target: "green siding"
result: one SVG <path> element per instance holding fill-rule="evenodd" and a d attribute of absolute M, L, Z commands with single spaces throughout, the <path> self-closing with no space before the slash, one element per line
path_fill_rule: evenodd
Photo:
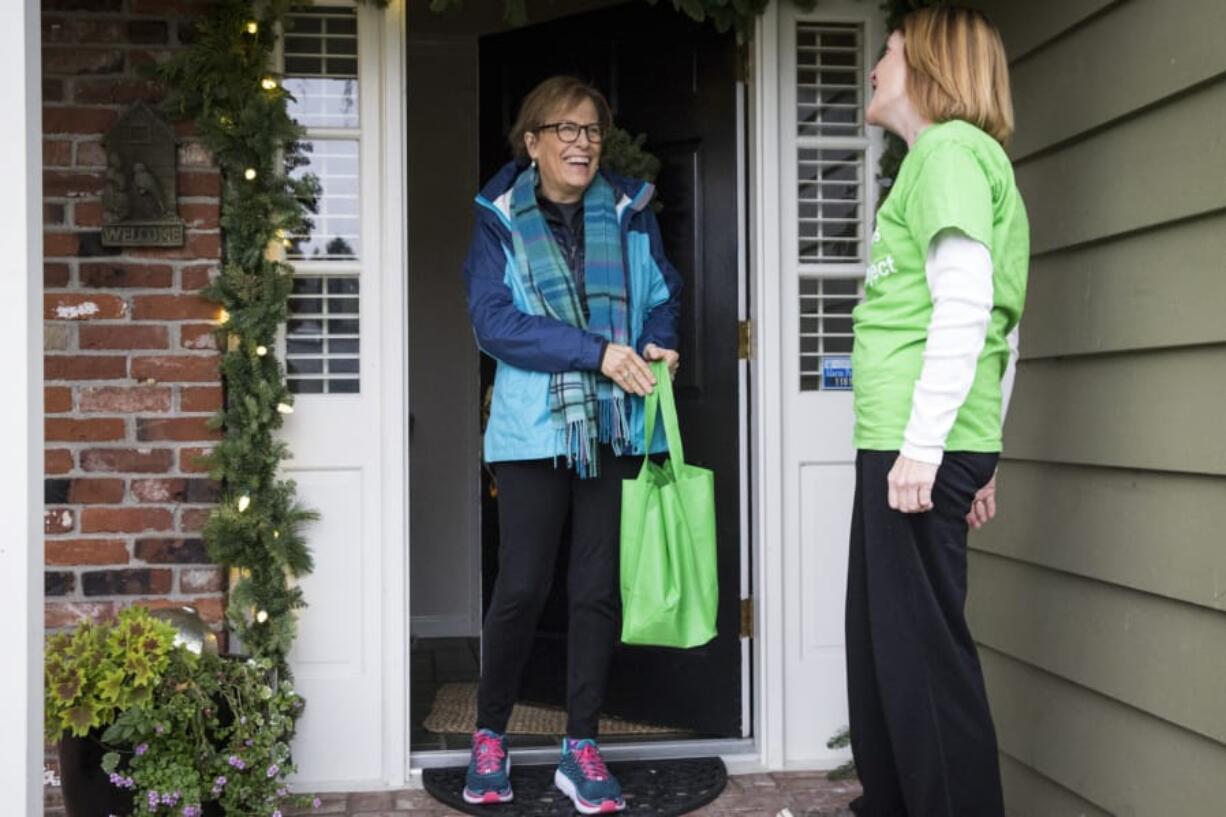
<path fill-rule="evenodd" d="M 1099 468 L 1013 460 L 1006 463 L 999 478 L 1000 514 L 997 521 L 971 537 L 974 549 L 1196 605 L 1226 612 L 1226 548 L 1220 531 L 1226 488 L 1219 477 L 1184 474 L 1164 474 L 1115 468 Z"/>
<path fill-rule="evenodd" d="M 1101 239 L 1226 207 L 1226 126 L 1209 127 L 1226 119 L 1226 81 L 1221 81 L 1129 119 L 1056 152 L 1020 164 L 1015 171 L 1030 216 L 1032 252 L 1041 253 L 1084 242 Z M 1018 112 L 1019 121 L 1025 121 L 1023 112 Z"/>
<path fill-rule="evenodd" d="M 1027 359 L 1226 342 L 1226 211 L 1135 234 L 1109 242 L 1041 256 L 1032 260 L 1021 353 Z"/>
<path fill-rule="evenodd" d="M 976 638 L 988 647 L 1221 743 L 1226 741 L 1226 706 L 1206 707 L 1203 702 L 1221 699 L 1226 670 L 1226 632 L 1220 612 L 984 553 L 972 553 L 970 563 L 970 582 L 995 588 L 991 598 L 976 594 L 969 602 L 968 613 L 974 621 Z"/>
<path fill-rule="evenodd" d="M 1007 817 L 1027 817 L 1031 815 L 1067 815 L 1071 817 L 1111 817 L 1108 813 L 1082 799 L 1067 789 L 1042 776 L 1026 765 L 1002 753 L 1001 758 L 1001 771 L 1005 790 L 1014 795 L 1014 801 L 1025 803 L 1025 808 L 1012 802 L 1007 807 Z"/>
<path fill-rule="evenodd" d="M 980 649 L 1002 751 L 1101 809 L 1119 817 L 1221 817 L 1226 803 L 1226 747 L 1139 710 L 987 648 Z M 1011 815 L 1018 817 L 1064 817 L 1015 800 L 1007 791 Z"/>
<path fill-rule="evenodd" d="M 1027 115 L 1019 122 L 1010 152 L 1016 158 L 1025 156 L 1037 149 L 1100 126 L 1226 71 L 1226 52 L 1215 39 L 1197 35 L 1206 27 L 1226 31 L 1226 4 L 1219 0 L 1167 0 L 1153 3 L 1135 0 L 1088 22 L 1076 35 L 1059 39 L 1015 67 L 1010 77 L 1016 107 Z M 1145 48 L 1127 46 L 1138 32 L 1145 32 Z M 1019 8 L 1029 8 L 1029 3 L 1018 3 Z"/>
<path fill-rule="evenodd" d="M 1024 459 L 1226 475 L 1226 346 L 1216 345 L 1117 355 L 1071 357 L 1028 362 L 1022 367 L 1006 427 L 1005 444 L 1010 455 Z"/>
<path fill-rule="evenodd" d="M 976 4 L 988 12 L 1000 30 L 1010 59 L 1017 59 L 1057 37 L 1066 30 L 1119 1 L 1115 0 L 1025 0 L 998 0 L 994 2 L 981 2 Z"/>
<path fill-rule="evenodd" d="M 1018 3 L 989 0 L 980 3 L 998 22 L 1012 58 L 1017 127 L 1012 153 L 1032 224 L 1031 286 L 1021 332 L 1023 357 L 1006 428 L 998 520 L 971 539 L 969 613 L 981 651 L 999 733 L 1009 817 L 1100 815 L 1219 817 L 1226 813 L 1226 523 L 1226 222 L 1226 7 L 1222 0 L 1145 0 Z"/>

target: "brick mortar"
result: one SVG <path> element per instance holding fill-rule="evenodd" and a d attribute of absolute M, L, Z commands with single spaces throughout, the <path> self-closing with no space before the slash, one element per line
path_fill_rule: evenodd
<path fill-rule="evenodd" d="M 46 88 L 56 97 L 41 102 L 57 121 L 50 124 L 73 132 L 44 132 L 44 170 L 58 187 L 42 201 L 62 210 L 43 230 L 56 244 L 45 260 L 55 276 L 67 275 L 64 286 L 43 287 L 49 301 L 70 296 L 94 297 L 125 306 L 125 314 L 115 318 L 66 320 L 54 316 L 44 321 L 49 340 L 46 359 L 122 359 L 126 376 L 101 379 L 70 378 L 46 381 L 47 389 L 68 390 L 70 411 L 45 414 L 46 418 L 65 426 L 64 433 L 106 433 L 106 422 L 122 421 L 122 440 L 47 440 L 46 451 L 69 452 L 73 466 L 64 474 L 47 474 L 48 480 L 114 480 L 122 486 L 119 502 L 46 504 L 47 514 L 72 513 L 72 531 L 46 534 L 48 542 L 73 541 L 86 543 L 78 557 L 89 558 L 88 542 L 121 542 L 127 563 L 46 565 L 46 572 L 72 578 L 72 593 L 47 597 L 48 608 L 60 620 L 66 607 L 86 604 L 85 611 L 118 609 L 136 603 L 191 603 L 224 599 L 224 591 L 182 592 L 181 583 L 187 572 L 217 569 L 208 563 L 150 562 L 136 557 L 139 539 L 199 539 L 201 532 L 183 530 L 184 524 L 216 503 L 143 501 L 134 495 L 134 485 L 145 480 L 207 480 L 209 475 L 181 467 L 185 450 L 213 448 L 215 440 L 137 440 L 142 420 L 205 421 L 215 412 L 182 410 L 187 389 L 218 389 L 221 376 L 204 380 L 150 380 L 131 377 L 133 367 L 143 358 L 182 359 L 190 367 L 207 365 L 197 361 L 220 361 L 219 350 L 183 347 L 184 326 L 215 325 L 217 317 L 133 318 L 139 298 L 153 296 L 198 297 L 198 290 L 183 287 L 189 270 L 217 268 L 221 260 L 213 254 L 167 257 L 150 250 L 138 255 L 126 250 L 114 255 L 98 253 L 95 237 L 71 255 L 54 254 L 77 236 L 97 235 L 100 225 L 77 223 L 99 219 L 100 195 L 96 191 L 105 169 L 100 162 L 103 132 L 80 132 L 80 126 L 118 117 L 131 103 L 113 101 L 112 95 L 145 99 L 149 80 L 136 66 L 180 47 L 180 24 L 187 18 L 175 7 L 138 15 L 131 0 L 123 0 L 118 11 L 48 11 L 43 15 Z M 85 596 L 84 576 L 105 571 L 161 571 L 171 579 L 169 592 Z M 203 250 L 220 241 L 220 195 L 194 193 L 176 196 L 177 207 L 205 226 L 186 228 L 186 241 Z M 214 186 L 219 172 L 209 152 L 186 126 L 176 124 L 177 179 Z M 81 532 L 82 518 L 92 511 L 160 514 L 171 529 L 136 532 Z M 109 411 L 107 400 L 120 407 L 125 396 L 117 394 L 97 402 L 102 411 L 83 411 L 83 396 L 94 389 L 140 390 L 148 385 L 156 389 L 150 401 L 165 400 L 166 410 Z M 83 264 L 161 268 L 153 278 L 132 277 L 141 287 L 82 285 Z M 168 462 L 148 462 L 149 471 L 93 471 L 83 468 L 84 451 L 132 452 L 138 458 L 151 454 Z M 96 327 L 96 342 L 123 344 L 121 331 L 107 339 L 108 330 L 133 331 L 127 340 L 136 344 L 165 341 L 165 348 L 82 349 L 81 325 Z M 102 36 L 110 26 L 121 39 L 102 42 L 75 42 Z M 150 23 L 153 42 L 132 42 L 130 35 L 146 40 Z M 101 493 L 74 498 L 110 498 L 104 487 Z M 160 276 L 169 286 L 147 286 Z M 99 560 L 120 554 L 98 552 Z M 171 253 L 184 253 L 183 248 L 166 248 Z"/>

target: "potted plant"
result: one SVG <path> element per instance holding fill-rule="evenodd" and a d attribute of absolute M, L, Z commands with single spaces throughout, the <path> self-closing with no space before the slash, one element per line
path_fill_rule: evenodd
<path fill-rule="evenodd" d="M 61 737 L 61 774 L 68 817 L 171 815 L 178 817 L 248 816 L 279 817 L 285 808 L 305 806 L 309 799 L 289 794 L 286 779 L 294 770 L 289 745 L 303 703 L 288 681 L 278 680 L 270 660 L 196 653 L 175 642 L 176 630 L 135 607 L 124 610 L 113 624 L 83 623 L 70 632 L 53 636 L 48 644 L 46 678 L 46 726 L 48 737 Z"/>
<path fill-rule="evenodd" d="M 286 778 L 294 771 L 289 745 L 303 702 L 287 681 L 277 682 L 271 663 L 265 659 L 226 658 L 179 649 L 173 652 L 161 683 L 149 702 L 122 712 L 102 737 L 107 744 L 133 747 L 130 757 L 118 751 L 106 754 L 102 764 L 116 785 L 133 791 L 137 815 L 160 814 L 190 817 L 215 814 L 281 816 L 283 808 L 307 806 L 309 798 L 289 794 Z"/>
<path fill-rule="evenodd" d="M 175 635 L 174 628 L 153 619 L 143 608 L 135 607 L 123 610 L 114 622 L 95 624 L 86 620 L 70 631 L 53 635 L 47 640 L 45 664 L 45 736 L 58 743 L 64 799 L 70 815 L 86 814 L 85 809 L 100 808 L 103 815 L 125 813 L 131 810 L 131 794 L 113 788 L 99 766 L 105 750 L 100 735 L 120 713 L 151 700 L 155 688 L 170 661 Z"/>

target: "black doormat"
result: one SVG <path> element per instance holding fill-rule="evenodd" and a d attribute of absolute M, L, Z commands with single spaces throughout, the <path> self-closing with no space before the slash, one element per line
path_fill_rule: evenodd
<path fill-rule="evenodd" d="M 674 760 L 609 762 L 608 768 L 620 781 L 627 807 L 622 814 L 649 817 L 668 817 L 690 813 L 713 801 L 723 790 L 727 781 L 727 772 L 722 759 L 712 757 Z M 471 805 L 464 802 L 462 795 L 466 772 L 464 767 L 423 770 L 423 787 L 436 799 L 460 812 L 491 817 L 564 817 L 576 814 L 572 802 L 554 786 L 555 764 L 521 766 L 512 762 L 511 779 L 515 799 L 511 803 L 495 805 Z"/>

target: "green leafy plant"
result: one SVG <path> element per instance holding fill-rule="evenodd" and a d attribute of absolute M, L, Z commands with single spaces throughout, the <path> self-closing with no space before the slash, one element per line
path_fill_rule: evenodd
<path fill-rule="evenodd" d="M 112 723 L 119 713 L 147 702 L 170 660 L 175 636 L 175 628 L 152 618 L 142 606 L 123 609 L 115 621 L 97 624 L 85 620 L 72 631 L 54 634 L 47 640 L 44 669 L 44 722 L 46 738 L 54 741 L 66 733 L 79 737 Z"/>
<path fill-rule="evenodd" d="M 205 803 L 214 802 L 230 815 L 280 815 L 284 809 L 309 805 L 309 797 L 289 794 L 286 778 L 295 771 L 290 752 L 295 720 L 304 704 L 287 680 L 278 681 L 275 667 L 269 659 L 236 659 L 194 654 L 180 647 L 174 651 L 152 694 L 146 701 L 121 713 L 102 736 L 106 745 L 120 747 L 104 756 L 103 766 L 113 785 L 133 791 L 137 814 L 201 817 Z"/>
<path fill-rule="evenodd" d="M 827 779 L 832 780 L 857 779 L 857 772 L 854 760 L 845 763 L 827 773 Z M 850 730 L 845 726 L 827 741 L 827 747 L 831 749 L 846 748 L 850 746 Z"/>
<path fill-rule="evenodd" d="M 601 166 L 627 178 L 640 179 L 655 183 L 661 167 L 661 161 L 643 147 L 646 140 L 646 134 L 632 135 L 624 129 L 614 126 L 605 135 L 601 149 Z M 652 199 L 652 207 L 657 213 L 663 208 L 658 196 Z"/>

